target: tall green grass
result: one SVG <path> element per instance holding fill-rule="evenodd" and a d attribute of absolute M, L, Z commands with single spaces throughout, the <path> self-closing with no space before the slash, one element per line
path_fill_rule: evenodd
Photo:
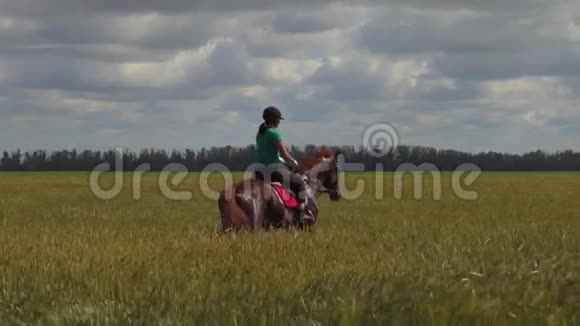
<path fill-rule="evenodd" d="M 471 188 L 479 191 L 479 200 L 465 202 L 453 194 L 450 175 L 443 176 L 442 201 L 433 200 L 429 190 L 431 183 L 426 177 L 424 198 L 415 201 L 412 194 L 412 177 L 406 176 L 403 200 L 393 198 L 393 176 L 349 175 L 349 188 L 362 179 L 368 186 L 360 199 L 334 202 L 321 198 L 322 214 L 314 228 L 308 232 L 286 231 L 243 233 L 225 236 L 217 234 L 219 221 L 216 203 L 204 197 L 198 189 L 198 174 L 191 174 L 178 189 L 194 191 L 192 200 L 179 202 L 164 198 L 157 184 L 159 174 L 145 175 L 141 201 L 132 199 L 131 175 L 125 176 L 125 189 L 115 200 L 101 201 L 90 192 L 88 175 L 0 175 L 0 324 L 15 325 L 347 325 L 571 325 L 580 323 L 580 174 L 483 174 Z M 375 180 L 383 183 L 385 194 L 381 200 L 374 197 Z M 214 175 L 210 182 L 218 190 L 222 182 Z M 113 176 L 103 177 L 111 184 Z"/>

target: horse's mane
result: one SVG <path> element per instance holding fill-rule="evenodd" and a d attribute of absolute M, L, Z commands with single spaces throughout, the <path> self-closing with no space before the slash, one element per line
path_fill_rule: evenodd
<path fill-rule="evenodd" d="M 324 159 L 330 158 L 334 158 L 335 156 L 334 152 L 328 147 L 323 146 L 313 150 L 309 153 L 307 155 L 299 164 L 296 170 L 297 173 L 303 173 L 312 169 L 313 167 Z"/>

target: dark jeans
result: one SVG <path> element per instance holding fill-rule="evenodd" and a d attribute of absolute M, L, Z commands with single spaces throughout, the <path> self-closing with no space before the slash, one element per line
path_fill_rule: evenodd
<path fill-rule="evenodd" d="M 293 173 L 286 168 L 279 168 L 271 171 L 270 181 L 275 182 L 279 182 L 284 186 L 290 189 L 296 196 L 298 202 L 305 203 L 306 201 L 306 187 L 305 182 L 300 175 Z M 264 178 L 264 171 L 255 171 L 256 177 L 262 180 L 269 180 Z"/>

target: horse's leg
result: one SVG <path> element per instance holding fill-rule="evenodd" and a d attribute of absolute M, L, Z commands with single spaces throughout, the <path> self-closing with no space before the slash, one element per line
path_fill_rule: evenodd
<path fill-rule="evenodd" d="M 222 193 L 219 198 L 218 201 L 218 206 L 220 213 L 222 228 L 222 232 L 225 233 L 232 231 L 233 227 L 232 215 L 233 213 L 228 200 L 226 199 L 224 194 Z"/>
<path fill-rule="evenodd" d="M 238 193 L 230 192 L 235 190 L 235 188 L 222 192 L 218 200 L 218 206 L 221 214 L 222 228 L 223 232 L 233 231 L 251 225 L 252 211 L 248 209 L 249 206 L 242 196 Z"/>
<path fill-rule="evenodd" d="M 258 218 L 258 214 L 256 204 L 256 199 L 245 198 L 241 195 L 236 195 L 236 202 L 245 215 L 244 223 L 243 224 L 251 228 L 256 228 Z"/>

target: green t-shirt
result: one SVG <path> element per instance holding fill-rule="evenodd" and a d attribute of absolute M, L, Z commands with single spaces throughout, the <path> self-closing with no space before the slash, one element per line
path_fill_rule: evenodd
<path fill-rule="evenodd" d="M 263 164 L 267 166 L 274 163 L 283 163 L 284 161 L 281 156 L 275 144 L 283 139 L 279 130 L 275 128 L 268 128 L 263 134 L 257 133 L 256 138 L 256 163 Z"/>

